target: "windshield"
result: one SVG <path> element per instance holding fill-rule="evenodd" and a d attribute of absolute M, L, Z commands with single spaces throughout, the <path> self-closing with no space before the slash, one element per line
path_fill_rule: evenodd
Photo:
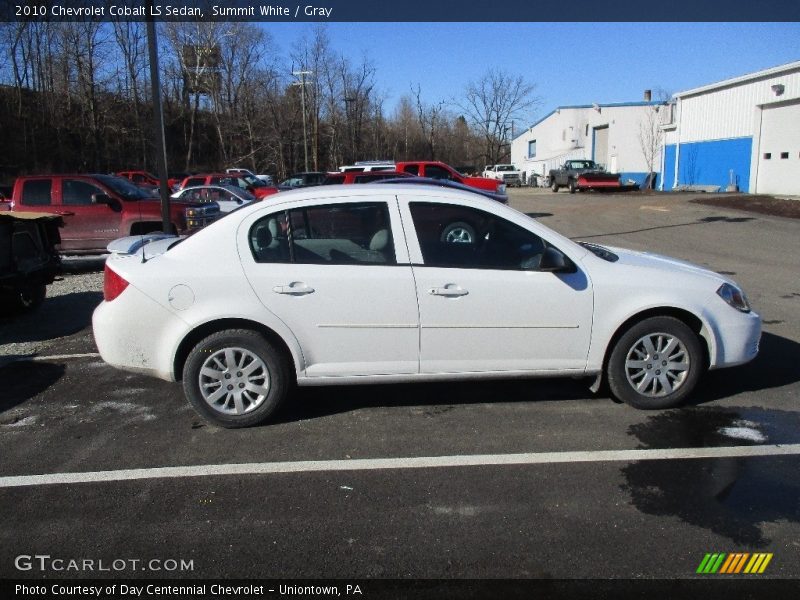
<path fill-rule="evenodd" d="M 248 191 L 234 186 L 225 184 L 220 186 L 222 188 L 228 191 L 238 197 L 244 200 L 248 201 L 252 201 L 256 199 L 255 196 Z"/>
<path fill-rule="evenodd" d="M 570 161 L 568 164 L 568 168 L 577 169 L 590 169 L 595 168 L 596 164 L 592 161 Z"/>
<path fill-rule="evenodd" d="M 119 177 L 103 175 L 97 175 L 96 178 L 124 199 L 127 200 L 138 200 L 153 199 L 153 196 L 145 190 L 142 189 L 125 179 Z"/>
<path fill-rule="evenodd" d="M 497 171 L 514 171 L 516 170 L 514 166 L 512 165 L 498 165 L 497 167 Z"/>
<path fill-rule="evenodd" d="M 253 187 L 264 187 L 268 184 L 254 176 L 245 174 L 238 175 L 243 179 L 250 185 Z"/>

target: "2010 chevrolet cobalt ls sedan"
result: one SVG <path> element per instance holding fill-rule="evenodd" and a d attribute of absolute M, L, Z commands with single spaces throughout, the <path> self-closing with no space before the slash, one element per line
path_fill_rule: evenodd
<path fill-rule="evenodd" d="M 95 340 L 104 360 L 117 367 L 182 382 L 188 400 L 205 419 L 226 427 L 244 427 L 265 421 L 280 406 L 293 386 L 543 376 L 606 376 L 612 394 L 639 409 L 677 406 L 689 395 L 704 370 L 743 364 L 756 356 L 761 324 L 736 283 L 706 269 L 666 257 L 571 241 L 516 210 L 471 193 L 433 186 L 368 184 L 344 188 L 321 187 L 282 194 L 273 202 L 243 207 L 186 240 L 158 240 L 128 255 L 112 256 L 106 264 L 104 297 L 93 317 Z"/>

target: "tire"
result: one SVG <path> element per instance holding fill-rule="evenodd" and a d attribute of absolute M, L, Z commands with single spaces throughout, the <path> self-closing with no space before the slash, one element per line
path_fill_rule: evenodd
<path fill-rule="evenodd" d="M 559 188 L 559 186 L 555 179 L 556 178 L 553 178 L 551 183 L 550 188 L 552 192 L 558 192 Z"/>
<path fill-rule="evenodd" d="M 570 180 L 568 184 L 569 193 L 574 194 L 577 190 L 578 189 L 575 180 Z"/>
<path fill-rule="evenodd" d="M 290 377 L 287 362 L 269 341 L 257 332 L 250 330 L 225 330 L 206 337 L 195 346 L 187 357 L 183 372 L 184 393 L 192 406 L 207 422 L 226 428 L 239 428 L 248 427 L 262 423 L 275 413 L 288 396 Z M 208 373 L 214 371 L 218 372 L 218 378 Z M 247 389 L 248 382 L 256 389 Z"/>
<path fill-rule="evenodd" d="M 444 228 L 440 237 L 440 241 L 446 243 L 473 244 L 476 240 L 476 235 L 474 227 L 465 222 L 453 222 Z"/>
<path fill-rule="evenodd" d="M 665 316 L 648 318 L 630 327 L 615 344 L 609 359 L 607 369 L 607 379 L 611 393 L 618 399 L 634 407 L 647 410 L 671 408 L 680 405 L 694 389 L 705 367 L 700 337 L 683 322 L 675 318 Z M 666 357 L 661 355 L 661 350 L 668 353 Z"/>

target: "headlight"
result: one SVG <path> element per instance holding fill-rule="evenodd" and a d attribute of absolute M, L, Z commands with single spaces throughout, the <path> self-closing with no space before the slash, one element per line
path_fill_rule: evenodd
<path fill-rule="evenodd" d="M 717 291 L 717 294 L 728 304 L 739 311 L 747 313 L 751 310 L 749 303 L 743 291 L 728 283 L 723 283 Z"/>

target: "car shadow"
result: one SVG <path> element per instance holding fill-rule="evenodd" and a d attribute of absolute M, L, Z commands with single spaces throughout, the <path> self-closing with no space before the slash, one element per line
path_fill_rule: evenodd
<path fill-rule="evenodd" d="M 732 396 L 738 393 L 759 391 L 786 386 L 800 381 L 800 343 L 765 331 L 761 337 L 759 355 L 752 362 L 734 368 L 708 371 L 702 378 L 688 405 L 698 405 Z"/>
<path fill-rule="evenodd" d="M 366 408 L 397 406 L 416 406 L 429 407 L 454 404 L 462 405 L 497 402 L 518 402 L 598 399 L 602 401 L 613 402 L 606 392 L 595 396 L 588 389 L 589 379 L 553 378 L 533 378 L 527 379 L 368 385 L 336 386 L 335 394 L 333 386 L 297 387 L 292 397 L 272 422 L 282 423 L 328 416 Z M 771 389 L 795 383 L 800 380 L 800 372 L 795 366 L 800 363 L 800 343 L 765 331 L 762 336 L 759 356 L 753 361 L 745 365 L 706 373 L 686 406 L 691 407 L 709 403 L 742 393 Z M 330 400 L 333 395 L 338 399 L 334 403 Z"/>
<path fill-rule="evenodd" d="M 290 400 L 271 422 L 276 423 L 285 423 L 334 415 L 366 408 L 389 407 L 432 407 L 444 405 L 463 405 L 500 402 L 507 403 L 543 400 L 562 400 L 591 399 L 592 395 L 588 388 L 587 380 L 556 378 L 538 379 L 499 380 L 369 385 L 336 386 L 335 393 L 333 386 L 297 387 Z M 330 401 L 334 395 L 337 401 Z"/>
<path fill-rule="evenodd" d="M 40 307 L 32 312 L 14 316 L 0 318 L 0 345 L 13 343 L 43 341 L 66 336 L 79 332 L 90 325 L 92 313 L 102 300 L 103 296 L 102 292 L 76 292 L 46 299 Z"/>
<path fill-rule="evenodd" d="M 47 390 L 59 380 L 64 374 L 66 369 L 64 365 L 40 362 L 26 361 L 13 361 L 0 365 L 0 389 L 4 390 L 0 398 L 0 415 L 22 404 Z M 14 421 L 7 421 L 0 417 L 0 425 L 13 425 Z"/>

